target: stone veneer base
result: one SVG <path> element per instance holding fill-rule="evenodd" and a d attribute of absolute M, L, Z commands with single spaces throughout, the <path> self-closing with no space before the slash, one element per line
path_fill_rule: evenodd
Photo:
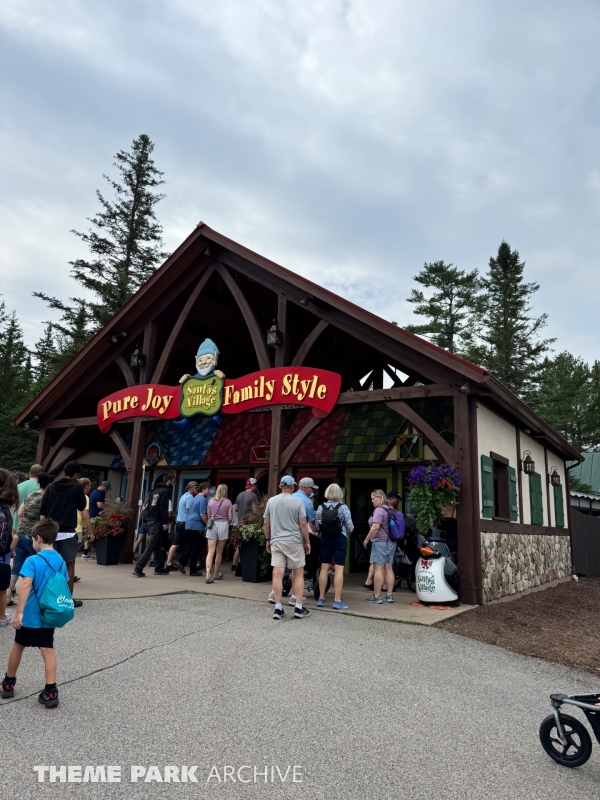
<path fill-rule="evenodd" d="M 481 536 L 481 547 L 483 590 L 483 597 L 485 602 L 523 591 L 571 575 L 571 555 L 570 540 L 568 536 L 558 536 L 496 533 L 484 532 Z"/>

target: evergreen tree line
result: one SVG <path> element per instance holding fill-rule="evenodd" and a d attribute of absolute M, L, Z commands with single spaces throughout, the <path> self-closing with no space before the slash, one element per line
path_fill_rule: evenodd
<path fill-rule="evenodd" d="M 406 329 L 424 336 L 439 346 L 485 368 L 522 399 L 577 449 L 588 452 L 600 450 L 600 361 L 589 364 L 583 359 L 565 351 L 554 354 L 551 349 L 556 339 L 542 337 L 548 314 L 534 315 L 531 299 L 540 287 L 538 283 L 526 283 L 524 275 L 525 263 L 520 259 L 519 252 L 504 241 L 490 260 L 487 274 L 481 275 L 478 270 L 466 271 L 441 261 L 426 264 L 414 278 L 421 288 L 414 288 L 407 299 L 423 322 Z"/>
<path fill-rule="evenodd" d="M 567 352 L 551 354 L 552 339 L 542 337 L 548 315 L 534 315 L 531 302 L 540 285 L 524 281 L 524 263 L 506 241 L 501 243 L 484 276 L 476 270 L 468 272 L 441 261 L 426 264 L 414 278 L 419 287 L 413 289 L 408 299 L 423 323 L 406 327 L 447 350 L 486 368 L 534 409 L 579 450 L 600 450 L 600 361 L 592 365 Z M 46 322 L 43 334 L 32 350 L 28 350 L 15 312 L 8 313 L 0 302 L 0 375 L 4 392 L 0 412 L 0 463 L 11 468 L 27 469 L 34 459 L 37 433 L 10 425 L 13 418 L 114 314 L 168 255 L 162 251 L 162 230 L 154 210 L 164 195 L 157 190 L 164 182 L 152 158 L 154 143 L 144 134 L 134 139 L 130 151 L 120 151 L 115 155 L 116 180 L 104 175 L 113 195 L 110 199 L 97 190 L 100 209 L 87 232 L 72 231 L 89 249 L 89 258 L 70 261 L 71 273 L 83 291 L 67 300 L 35 292 L 51 309 L 61 312 L 58 321 Z"/>

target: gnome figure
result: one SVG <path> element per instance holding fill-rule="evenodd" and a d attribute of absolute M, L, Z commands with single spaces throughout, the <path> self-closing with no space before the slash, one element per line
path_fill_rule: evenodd
<path fill-rule="evenodd" d="M 220 353 L 215 343 L 210 338 L 206 338 L 200 345 L 196 355 L 196 360 L 197 374 L 193 376 L 198 379 L 208 377 L 214 375 L 222 379 L 225 378 L 224 372 L 216 369 Z M 192 376 L 187 374 L 182 376 L 179 382 L 182 383 Z"/>

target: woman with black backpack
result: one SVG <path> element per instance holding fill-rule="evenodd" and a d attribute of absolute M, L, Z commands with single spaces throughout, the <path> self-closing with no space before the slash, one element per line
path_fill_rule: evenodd
<path fill-rule="evenodd" d="M 349 509 L 343 502 L 343 495 L 340 486 L 334 483 L 328 486 L 325 492 L 325 503 L 317 508 L 315 524 L 316 529 L 320 534 L 320 552 L 321 568 L 319 574 L 319 597 L 317 607 L 324 607 L 326 603 L 324 597 L 326 592 L 328 571 L 333 559 L 335 563 L 334 588 L 335 596 L 332 608 L 336 610 L 343 610 L 348 608 L 341 598 L 347 547 L 347 535 L 353 531 L 354 527 Z"/>

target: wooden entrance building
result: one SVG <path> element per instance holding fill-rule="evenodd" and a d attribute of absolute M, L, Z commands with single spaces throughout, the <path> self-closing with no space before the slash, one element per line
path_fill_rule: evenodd
<path fill-rule="evenodd" d="M 264 490 L 274 495 L 281 474 L 309 475 L 324 487 L 335 478 L 344 488 L 357 523 L 357 537 L 364 536 L 370 490 L 374 488 L 397 489 L 405 499 L 409 469 L 436 458 L 458 467 L 463 483 L 457 513 L 457 539 L 464 602 L 478 603 L 570 573 L 568 477 L 564 461 L 580 458 L 578 452 L 490 374 L 251 251 L 200 223 L 190 236 L 14 421 L 40 431 L 37 460 L 56 475 L 71 458 L 110 476 L 114 494 L 121 492 L 136 506 L 142 490 L 143 466 L 149 483 L 167 467 L 177 475 L 176 494 L 188 478 L 208 476 L 237 490 L 250 475 L 256 476 Z M 334 411 L 322 419 L 291 403 L 220 418 L 194 417 L 184 430 L 174 421 L 138 418 L 115 424 L 107 434 L 100 433 L 96 413 L 98 401 L 117 390 L 141 384 L 177 385 L 181 375 L 192 372 L 199 343 L 208 336 L 220 349 L 219 367 L 229 378 L 275 367 L 307 366 L 340 374 L 342 383 Z M 359 538 L 350 545 L 351 569 L 361 569 Z M 277 346 L 267 346 L 267 332 L 275 321 L 281 337 Z M 521 469 L 526 449 L 536 464 L 534 477 Z M 122 559 L 132 561 L 131 536 Z M 550 479 L 553 468 L 560 480 L 560 493 Z"/>

